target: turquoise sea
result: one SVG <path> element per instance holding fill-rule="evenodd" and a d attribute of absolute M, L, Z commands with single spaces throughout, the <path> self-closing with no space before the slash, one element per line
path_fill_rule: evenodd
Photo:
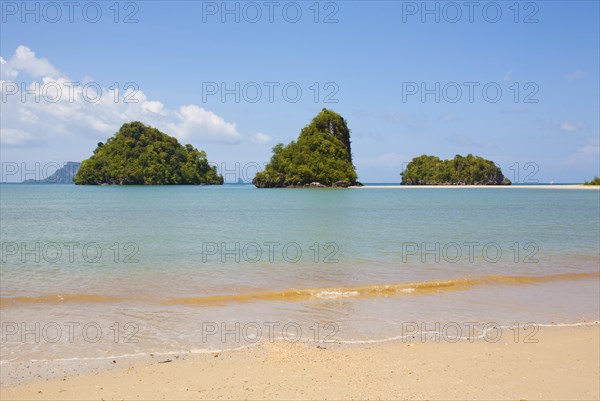
<path fill-rule="evenodd" d="M 85 187 L 70 185 L 4 185 L 0 185 L 2 248 L 0 274 L 2 336 L 1 363 L 125 357 L 153 353 L 203 352 L 251 345 L 261 340 L 335 341 L 342 343 L 382 341 L 405 336 L 409 330 L 438 330 L 452 324 L 454 334 L 467 321 L 506 327 L 516 324 L 568 324 L 600 320 L 600 192 L 596 190 L 572 190 L 533 188 L 448 188 L 256 189 L 250 185 L 227 185 L 219 187 Z"/>

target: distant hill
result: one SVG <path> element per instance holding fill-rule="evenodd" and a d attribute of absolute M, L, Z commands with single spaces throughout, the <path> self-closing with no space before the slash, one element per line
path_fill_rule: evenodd
<path fill-rule="evenodd" d="M 28 184 L 73 184 L 75 175 L 76 175 L 80 168 L 81 162 L 66 162 L 63 167 L 54 172 L 53 174 L 46 178 L 41 180 L 29 179 L 22 182 Z"/>
<path fill-rule="evenodd" d="M 218 185 L 223 184 L 223 177 L 217 173 L 216 167 L 210 166 L 207 160 L 206 153 L 195 148 L 191 144 L 181 145 L 176 139 L 154 128 L 147 126 L 140 122 L 131 122 L 122 126 L 117 133 L 104 144 L 100 142 L 90 158 L 83 161 L 74 181 L 77 185 L 188 185 Z"/>
<path fill-rule="evenodd" d="M 297 140 L 292 142 L 286 146 L 279 144 L 273 148 L 273 155 L 270 162 L 262 172 L 257 173 L 252 182 L 258 188 L 294 187 L 345 187 L 356 184 L 357 175 L 353 165 L 350 144 L 350 131 L 344 119 L 339 114 L 324 108 L 307 126 L 302 129 Z"/>

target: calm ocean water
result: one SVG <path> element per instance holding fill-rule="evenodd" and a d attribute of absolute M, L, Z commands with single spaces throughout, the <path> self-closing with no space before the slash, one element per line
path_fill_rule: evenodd
<path fill-rule="evenodd" d="M 272 338 L 351 342 L 382 340 L 405 335 L 409 323 L 428 325 L 471 322 L 511 325 L 515 323 L 572 323 L 599 319 L 600 191 L 496 188 L 458 189 L 267 189 L 259 190 L 251 186 L 195 187 L 84 187 L 69 185 L 0 185 L 2 250 L 1 279 L 2 363 L 77 358 L 99 358 L 165 352 L 196 352 L 237 347 Z"/>

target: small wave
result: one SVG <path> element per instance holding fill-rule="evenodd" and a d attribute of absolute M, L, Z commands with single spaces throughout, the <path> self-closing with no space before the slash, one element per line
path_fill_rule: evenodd
<path fill-rule="evenodd" d="M 440 281 L 433 281 L 402 283 L 336 287 L 295 289 L 276 291 L 210 296 L 175 298 L 161 301 L 161 303 L 173 305 L 179 304 L 198 305 L 253 302 L 262 301 L 280 301 L 289 302 L 316 299 L 324 299 L 341 298 L 410 296 L 452 291 L 463 291 L 478 286 L 498 284 L 505 285 L 527 285 L 555 281 L 591 278 L 600 278 L 600 273 L 570 273 L 539 276 L 522 276 L 492 275 L 470 278 L 463 278 Z"/>
<path fill-rule="evenodd" d="M 259 292 L 236 294 L 216 295 L 162 299 L 151 297 L 117 297 L 92 294 L 58 294 L 33 297 L 8 297 L 0 298 L 0 308 L 8 307 L 20 304 L 34 303 L 45 304 L 68 303 L 110 303 L 134 301 L 152 304 L 173 305 L 189 305 L 193 306 L 216 305 L 231 303 L 243 303 L 263 301 L 273 301 L 290 302 L 314 299 L 324 299 L 368 297 L 381 297 L 426 295 L 433 293 L 467 290 L 477 286 L 492 285 L 531 285 L 539 283 L 590 278 L 600 278 L 600 272 L 588 273 L 574 273 L 533 276 L 492 275 L 436 281 L 334 287 L 316 288 L 290 289 L 275 291 Z"/>

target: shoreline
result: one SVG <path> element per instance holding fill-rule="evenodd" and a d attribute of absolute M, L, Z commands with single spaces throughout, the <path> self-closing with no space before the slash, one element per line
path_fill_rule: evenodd
<path fill-rule="evenodd" d="M 254 347 L 215 353 L 154 356 L 141 361 L 106 361 L 105 369 L 89 372 L 68 371 L 64 377 L 46 380 L 42 377 L 26 383 L 3 385 L 1 399 L 165 399 L 325 399 L 368 399 L 381 398 L 412 399 L 598 399 L 600 395 L 598 379 L 600 372 L 600 326 L 596 323 L 562 326 L 541 326 L 535 337 L 509 330 L 497 341 L 472 340 L 448 341 L 392 341 L 374 344 L 342 345 L 334 343 L 311 344 L 283 342 L 261 342 Z"/>
<path fill-rule="evenodd" d="M 436 188 L 451 188 L 455 189 L 464 188 L 489 188 L 524 189 L 522 188 L 531 189 L 558 189 L 581 190 L 600 190 L 600 186 L 577 184 L 560 184 L 556 185 L 544 184 L 539 185 L 380 185 L 382 186 L 376 185 L 352 186 L 348 188 L 357 189 L 363 188 L 366 189 L 406 189 L 429 188 L 427 189 Z"/>

